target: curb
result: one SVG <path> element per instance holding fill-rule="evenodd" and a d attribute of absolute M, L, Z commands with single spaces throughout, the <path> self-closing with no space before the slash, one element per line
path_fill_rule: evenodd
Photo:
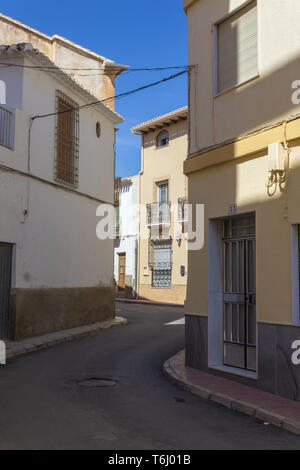
<path fill-rule="evenodd" d="M 163 302 L 158 302 L 146 301 L 137 299 L 137 300 L 132 299 L 128 299 L 116 298 L 116 302 L 125 303 L 137 304 L 144 305 L 160 306 L 167 307 L 173 307 L 184 308 L 184 306 L 183 304 L 179 304 Z"/>
<path fill-rule="evenodd" d="M 124 326 L 128 324 L 128 320 L 122 317 L 116 317 L 112 320 L 110 320 L 68 330 L 64 330 L 37 337 L 30 338 L 19 342 L 12 343 L 7 343 L 7 348 L 6 359 L 11 359 L 15 357 L 43 349 L 52 346 L 66 342 L 72 341 L 80 338 L 92 335 L 100 331 L 119 326 Z"/>
<path fill-rule="evenodd" d="M 203 399 L 212 401 L 232 410 L 252 417 L 258 420 L 270 423 L 275 426 L 297 435 L 300 436 L 300 422 L 292 420 L 283 416 L 271 412 L 250 403 L 238 400 L 224 394 L 214 392 L 198 385 L 197 386 L 179 376 L 171 365 L 172 357 L 163 364 L 163 373 L 170 381 L 186 391 L 188 391 L 198 396 Z"/>

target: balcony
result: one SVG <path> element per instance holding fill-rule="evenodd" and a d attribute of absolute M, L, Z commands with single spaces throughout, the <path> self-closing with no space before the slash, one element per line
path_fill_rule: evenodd
<path fill-rule="evenodd" d="M 167 202 L 163 203 L 158 203 L 148 204 L 147 207 L 147 225 L 148 227 L 152 227 L 166 225 L 170 225 L 171 221 L 171 204 L 170 202 Z"/>

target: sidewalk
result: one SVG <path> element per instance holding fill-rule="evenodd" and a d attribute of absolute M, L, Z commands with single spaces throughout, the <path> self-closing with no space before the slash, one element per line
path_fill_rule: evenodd
<path fill-rule="evenodd" d="M 248 415 L 260 420 L 284 429 L 295 434 L 300 435 L 300 403 L 296 402 L 226 379 L 194 369 L 189 368 L 185 366 L 185 352 L 181 351 L 166 362 L 163 367 L 164 374 L 182 388 L 195 394 L 204 399 L 211 400 L 228 408 Z"/>
<path fill-rule="evenodd" d="M 173 307 L 184 308 L 184 305 L 182 304 L 170 303 L 158 301 L 145 300 L 141 299 L 129 299 L 121 298 L 116 297 L 116 302 L 128 303 L 137 304 L 158 306 Z"/>
<path fill-rule="evenodd" d="M 6 358 L 10 359 L 16 356 L 28 353 L 64 342 L 73 340 L 81 337 L 90 335 L 102 330 L 105 330 L 110 328 L 127 324 L 127 319 L 120 317 L 115 317 L 114 319 L 66 330 L 64 330 L 48 334 L 19 341 L 11 341 L 6 342 Z"/>

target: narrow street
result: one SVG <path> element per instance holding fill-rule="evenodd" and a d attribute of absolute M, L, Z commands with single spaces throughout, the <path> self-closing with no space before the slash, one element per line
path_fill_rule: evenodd
<path fill-rule="evenodd" d="M 128 326 L 116 328 L 68 343 L 63 344 L 10 361 L 8 365 L 0 368 L 0 401 L 2 405 L 0 420 L 0 449 L 106 449 L 110 450 L 143 449 L 264 449 L 299 449 L 300 438 L 272 427 L 257 423 L 252 419 L 182 391 L 168 381 L 161 372 L 162 363 L 182 348 L 184 340 L 184 325 L 165 325 L 183 317 L 183 309 L 171 307 L 145 306 L 119 303 L 116 313 L 129 319 Z M 96 388 L 79 386 L 77 382 L 88 377 L 103 377 L 118 380 L 115 387 Z"/>

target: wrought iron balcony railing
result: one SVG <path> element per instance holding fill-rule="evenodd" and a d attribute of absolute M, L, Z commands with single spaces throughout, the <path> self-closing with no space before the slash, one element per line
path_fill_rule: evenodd
<path fill-rule="evenodd" d="M 167 202 L 163 203 L 158 203 L 148 204 L 147 207 L 147 224 L 149 227 L 156 226 L 165 225 L 169 225 L 171 222 L 171 204 L 170 202 Z"/>

